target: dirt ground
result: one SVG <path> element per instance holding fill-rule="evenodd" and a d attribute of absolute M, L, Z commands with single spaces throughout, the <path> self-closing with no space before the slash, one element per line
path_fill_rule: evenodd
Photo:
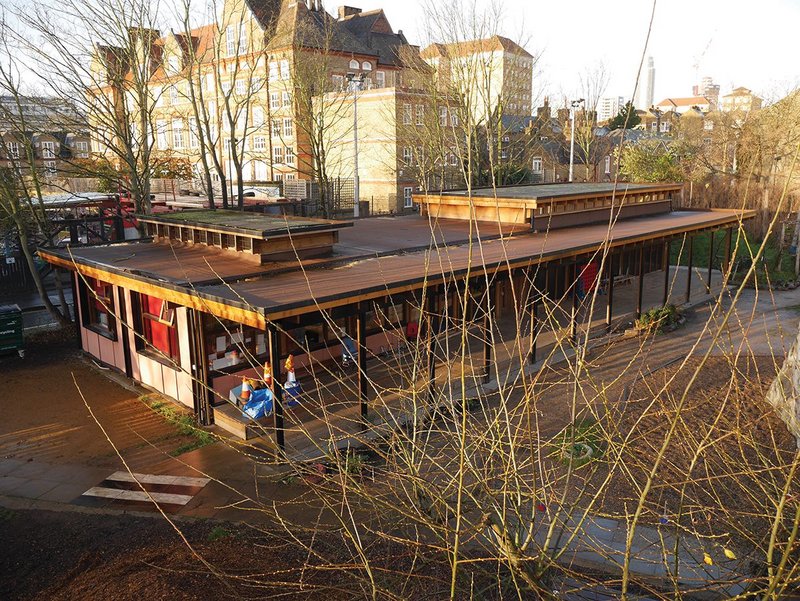
<path fill-rule="evenodd" d="M 101 467 L 112 467 L 118 465 L 118 459 L 84 403 L 81 393 L 111 438 L 133 464 L 147 464 L 149 459 L 163 459 L 165 454 L 192 440 L 177 433 L 176 429 L 138 399 L 141 393 L 123 387 L 111 380 L 76 348 L 73 328 L 64 330 L 44 332 L 26 342 L 27 354 L 23 360 L 13 356 L 0 357 L 0 396 L 3 408 L 3 419 L 0 428 L 0 457 L 44 462 L 55 464 L 80 464 Z"/>
<path fill-rule="evenodd" d="M 622 515 L 636 505 L 638 494 L 667 436 L 679 406 L 680 416 L 656 474 L 645 512 L 645 520 L 655 522 L 664 515 L 672 521 L 680 518 L 688 529 L 703 535 L 722 536 L 750 549 L 759 547 L 763 542 L 758 536 L 770 530 L 770 511 L 763 509 L 779 502 L 784 485 L 790 481 L 790 467 L 795 458 L 795 440 L 764 400 L 777 370 L 773 357 L 749 357 L 736 360 L 725 357 L 710 357 L 695 379 L 700 358 L 692 358 L 684 368 L 678 363 L 653 373 L 630 390 L 629 399 L 609 423 L 608 438 L 613 446 L 628 438 L 628 448 L 622 451 L 626 470 L 613 480 L 602 506 L 608 513 Z M 798 482 L 789 488 L 790 498 L 800 492 Z M 683 394 L 694 377 L 690 393 L 682 401 Z"/>

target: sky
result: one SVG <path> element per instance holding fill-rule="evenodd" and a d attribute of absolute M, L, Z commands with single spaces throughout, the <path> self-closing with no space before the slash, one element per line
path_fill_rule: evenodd
<path fill-rule="evenodd" d="M 655 103 L 667 97 L 690 96 L 695 82 L 707 74 L 722 86 L 722 95 L 739 86 L 746 87 L 768 99 L 780 97 L 789 89 L 800 84 L 800 63 L 797 52 L 797 28 L 800 23 L 800 0 L 657 0 L 653 27 L 647 52 L 656 62 Z M 526 41 L 525 48 L 538 58 L 535 87 L 541 96 L 560 98 L 579 93 L 581 74 L 594 69 L 601 61 L 610 77 L 604 96 L 632 96 L 653 5 L 651 0 L 493 0 L 502 4 L 506 23 L 500 32 L 513 39 Z M 349 0 L 348 4 L 367 10 L 383 8 L 395 30 L 402 29 L 409 42 L 423 44 L 427 38 L 423 7 L 425 0 Z M 334 14 L 339 3 L 326 0 L 324 5 Z M 490 0 L 469 0 L 480 6 L 489 4 Z"/>

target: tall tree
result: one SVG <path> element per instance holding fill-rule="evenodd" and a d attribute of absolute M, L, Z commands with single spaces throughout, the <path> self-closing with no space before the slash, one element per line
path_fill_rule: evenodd
<path fill-rule="evenodd" d="M 633 129 L 641 123 L 641 117 L 636 113 L 636 109 L 631 101 L 628 101 L 620 110 L 618 114 L 611 119 L 608 123 L 609 130 L 628 129 Z"/>

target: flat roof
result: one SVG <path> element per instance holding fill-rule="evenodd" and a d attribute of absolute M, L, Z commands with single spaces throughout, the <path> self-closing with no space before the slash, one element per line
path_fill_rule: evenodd
<path fill-rule="evenodd" d="M 606 196 L 615 192 L 621 196 L 630 191 L 640 192 L 650 190 L 656 191 L 681 188 L 680 184 L 656 184 L 612 183 L 557 183 L 555 184 L 537 184 L 491 188 L 477 188 L 472 190 L 472 196 L 480 198 L 494 198 L 532 200 L 578 196 Z M 456 190 L 454 191 L 443 191 L 442 196 L 468 196 L 468 190 Z M 427 195 L 433 198 L 437 195 Z"/>
<path fill-rule="evenodd" d="M 258 264 L 252 256 L 201 244 L 192 244 L 175 241 L 158 242 L 143 241 L 94 246 L 85 246 L 48 252 L 64 259 L 114 272 L 127 273 L 177 285 L 199 285 L 262 276 L 272 273 L 298 269 L 296 260 Z M 463 244 L 470 240 L 470 223 L 459 220 L 421 218 L 415 215 L 391 217 L 380 217 L 357 221 L 354 226 L 340 232 L 339 242 L 333 245 L 333 256 L 303 260 L 303 266 L 312 267 L 385 255 L 413 252 L 435 245 L 441 246 Z M 529 231 L 529 226 L 478 222 L 473 224 L 472 238 L 485 240 Z"/>
<path fill-rule="evenodd" d="M 465 274 L 469 267 L 473 270 L 514 268 L 560 258 L 593 252 L 608 243 L 612 247 L 736 223 L 752 214 L 734 210 L 688 211 L 618 221 L 609 231 L 608 223 L 479 242 L 480 246 L 450 246 L 429 251 L 362 260 L 331 269 L 296 271 L 235 284 L 232 289 L 226 286 L 209 286 L 202 289 L 202 294 L 226 301 L 243 302 L 270 318 L 276 319 L 332 306 L 346 299 L 377 297 L 401 290 L 417 288 L 422 284 Z"/>
<path fill-rule="evenodd" d="M 268 321 L 416 289 L 424 285 L 464 276 L 469 268 L 475 273 L 501 271 L 594 252 L 608 244 L 612 247 L 679 236 L 688 232 L 735 225 L 754 214 L 750 211 L 728 210 L 682 211 L 617 221 L 609 231 L 609 224 L 590 225 L 538 233 L 517 231 L 500 238 L 497 224 L 483 224 L 488 231 L 494 228 L 494 234 L 469 246 L 469 222 L 445 222 L 446 234 L 436 222 L 417 216 L 384 220 L 362 219 L 352 231 L 364 239 L 389 240 L 398 223 L 406 224 L 413 235 L 406 233 L 406 250 L 395 245 L 393 252 L 384 254 L 374 247 L 359 254 L 357 247 L 349 246 L 350 251 L 328 260 L 304 261 L 301 268 L 295 260 L 263 267 L 239 258 L 236 254 L 197 245 L 140 243 L 76 248 L 72 250 L 42 250 L 43 255 L 59 264 L 71 256 L 90 276 L 99 277 L 105 272 L 121 277 L 135 289 L 145 284 L 177 293 L 175 301 L 256 326 L 262 326 Z M 421 240 L 427 239 L 426 247 L 412 246 Z"/>
<path fill-rule="evenodd" d="M 337 221 L 248 212 L 233 210 L 204 210 L 190 210 L 154 215 L 142 215 L 136 216 L 141 222 L 171 225 L 180 225 L 264 239 L 278 235 L 293 235 L 324 230 L 336 229 L 353 226 L 351 221 Z"/>

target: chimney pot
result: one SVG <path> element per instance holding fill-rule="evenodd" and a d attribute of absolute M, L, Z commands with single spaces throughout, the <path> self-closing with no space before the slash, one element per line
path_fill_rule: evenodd
<path fill-rule="evenodd" d="M 346 6 L 340 6 L 338 9 L 338 15 L 339 19 L 343 19 L 350 16 L 355 15 L 362 13 L 362 9 L 354 7 Z"/>

